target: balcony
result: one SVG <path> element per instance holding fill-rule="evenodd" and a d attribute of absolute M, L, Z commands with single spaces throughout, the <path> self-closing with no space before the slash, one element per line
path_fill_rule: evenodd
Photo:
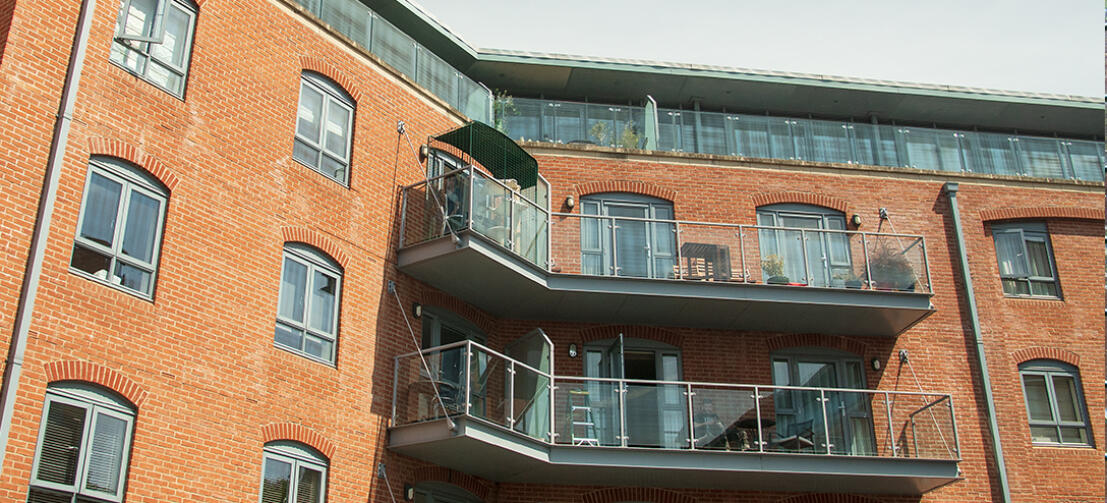
<path fill-rule="evenodd" d="M 920 494 L 958 480 L 959 446 L 950 394 L 836 388 L 632 380 L 556 376 L 549 372 L 553 361 L 523 363 L 469 340 L 396 357 L 394 370 L 393 409 L 388 445 L 396 452 L 498 482 L 547 483 L 582 485 L 688 487 L 766 491 Z"/>
<path fill-rule="evenodd" d="M 931 128 L 724 113 L 518 98 L 513 98 L 510 106 L 500 108 L 507 135 L 514 139 L 695 153 L 910 168 L 926 170 L 1092 181 L 1102 181 L 1104 176 L 1104 142 Z"/>
<path fill-rule="evenodd" d="M 406 187 L 403 191 L 401 232 L 398 259 L 400 270 L 497 316 L 521 319 L 555 320 L 894 337 L 933 312 L 925 243 L 921 236 L 819 229 L 702 222 L 548 212 L 546 200 L 541 204 L 476 168 L 468 167 Z"/>

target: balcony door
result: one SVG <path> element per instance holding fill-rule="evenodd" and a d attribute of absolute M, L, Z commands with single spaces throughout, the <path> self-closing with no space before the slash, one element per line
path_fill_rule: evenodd
<path fill-rule="evenodd" d="M 763 266 L 774 256 L 780 260 L 782 267 L 781 275 L 791 283 L 798 283 L 813 286 L 827 286 L 838 281 L 843 281 L 843 275 L 853 271 L 847 234 L 821 231 L 826 230 L 845 230 L 845 215 L 839 212 L 815 206 L 795 204 L 777 204 L 760 207 L 757 211 L 758 225 L 799 229 L 809 229 L 813 231 L 760 229 L 758 233 L 765 281 L 778 274 Z"/>
<path fill-rule="evenodd" d="M 597 423 L 601 429 L 600 437 L 614 440 L 601 445 L 621 445 L 618 432 L 626 431 L 626 445 L 631 447 L 680 448 L 687 446 L 687 433 L 686 398 L 680 385 L 654 382 L 626 382 L 623 394 L 624 416 L 619 418 L 618 384 L 594 383 L 598 397 L 612 396 Z M 585 347 L 585 376 L 590 377 L 647 381 L 679 381 L 681 372 L 681 355 L 677 348 L 653 341 L 631 338 L 620 337 Z"/>
<path fill-rule="evenodd" d="M 606 218 L 583 217 L 581 224 L 581 264 L 583 274 L 657 278 L 672 278 L 675 261 L 675 225 L 667 222 L 650 222 L 645 220 L 671 220 L 673 216 L 672 203 L 660 199 L 632 194 L 610 193 L 582 197 L 581 210 L 583 215 L 610 217 Z"/>
<path fill-rule="evenodd" d="M 825 453 L 829 442 L 831 452 L 837 454 L 874 455 L 874 444 L 869 394 L 844 392 L 804 390 L 780 390 L 774 393 L 777 435 L 784 438 L 794 435 L 801 435 L 810 428 L 814 445 L 810 449 L 816 453 Z M 864 374 L 860 359 L 834 351 L 812 348 L 808 350 L 793 350 L 775 353 L 772 358 L 773 381 L 775 385 L 827 388 L 865 389 Z M 826 429 L 823 428 L 823 398 L 826 398 Z"/>

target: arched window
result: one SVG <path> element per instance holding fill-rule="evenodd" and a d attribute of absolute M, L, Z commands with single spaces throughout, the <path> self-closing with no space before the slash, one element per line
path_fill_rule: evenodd
<path fill-rule="evenodd" d="M 326 491 L 328 460 L 321 453 L 307 445 L 292 441 L 280 440 L 267 443 L 264 448 L 263 473 L 260 498 L 262 503 L 324 503 L 326 499 Z"/>
<path fill-rule="evenodd" d="M 85 186 L 71 261 L 71 270 L 96 281 L 148 298 L 153 294 L 168 195 L 168 190 L 158 181 L 141 170 L 120 159 L 98 156 L 91 159 Z"/>
<path fill-rule="evenodd" d="M 872 418 L 868 397 L 860 393 L 832 392 L 825 394 L 826 402 L 820 400 L 824 397 L 816 390 L 776 390 L 773 395 L 772 407 L 775 412 L 775 434 L 769 446 L 775 450 L 824 452 L 829 442 L 832 453 L 858 455 L 875 455 L 875 443 Z M 771 356 L 773 385 L 827 388 L 866 389 L 864 369 L 860 356 L 825 348 L 792 348 L 773 352 Z M 822 423 L 824 404 L 826 408 L 826 424 Z"/>
<path fill-rule="evenodd" d="M 178 97 L 183 97 L 189 66 L 194 27 L 198 10 L 194 2 L 187 0 L 123 0 L 111 49 L 109 61 Z"/>
<path fill-rule="evenodd" d="M 758 207 L 757 212 L 758 225 L 768 227 L 784 227 L 790 230 L 759 229 L 758 235 L 760 245 L 762 272 L 765 283 L 786 284 L 801 284 L 815 286 L 846 286 L 846 282 L 856 280 L 852 265 L 849 237 L 843 233 L 821 231 L 825 230 L 840 231 L 846 229 L 845 215 L 837 211 L 817 206 L 801 204 L 775 204 Z"/>
<path fill-rule="evenodd" d="M 302 74 L 293 159 L 343 184 L 348 184 L 350 151 L 355 103 L 350 95 L 336 83 L 314 72 L 306 71 Z"/>
<path fill-rule="evenodd" d="M 672 202 L 648 196 L 623 193 L 607 193 L 583 196 L 580 202 L 582 217 L 581 226 L 581 274 L 660 278 L 674 278 L 676 227 L 671 221 L 674 215 Z M 664 220 L 667 222 L 651 222 L 647 220 Z"/>
<path fill-rule="evenodd" d="M 1032 360 L 1018 365 L 1025 399 L 1032 441 L 1038 444 L 1092 445 L 1084 400 L 1077 367 L 1062 362 L 1050 360 Z"/>
<path fill-rule="evenodd" d="M 1046 224 L 1042 222 L 1019 222 L 994 225 L 992 230 L 1003 291 L 1006 295 L 1017 296 L 1036 296 L 1056 298 L 1060 296 L 1052 249 Z"/>
<path fill-rule="evenodd" d="M 274 342 L 279 346 L 332 365 L 335 361 L 342 279 L 343 273 L 340 265 L 321 251 L 301 243 L 289 243 L 285 245 Z"/>
<path fill-rule="evenodd" d="M 134 406 L 118 395 L 91 384 L 75 381 L 67 381 L 51 384 L 47 389 L 42 421 L 32 472 L 28 502 L 33 503 L 123 501 L 127 471 L 135 414 Z"/>

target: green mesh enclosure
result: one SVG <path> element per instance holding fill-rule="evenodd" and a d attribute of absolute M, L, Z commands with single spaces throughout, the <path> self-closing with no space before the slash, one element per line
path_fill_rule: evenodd
<path fill-rule="evenodd" d="M 438 136 L 436 140 L 453 146 L 468 154 L 492 173 L 496 177 L 502 179 L 508 178 L 517 180 L 523 190 L 535 186 L 538 179 L 538 166 L 536 160 L 503 133 L 479 121 L 471 121 L 466 125 Z"/>

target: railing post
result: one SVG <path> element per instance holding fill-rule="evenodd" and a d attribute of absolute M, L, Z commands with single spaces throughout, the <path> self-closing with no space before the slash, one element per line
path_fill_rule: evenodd
<path fill-rule="evenodd" d="M 506 244 L 505 242 L 505 247 L 513 251 L 518 251 L 514 249 L 515 236 L 515 227 L 514 223 L 515 215 L 515 201 L 514 194 L 510 191 L 507 192 L 508 216 L 508 225 L 505 234 Z"/>
<path fill-rule="evenodd" d="M 555 392 L 557 388 L 553 372 L 553 369 L 551 365 L 550 373 L 548 377 L 549 381 L 548 388 L 549 402 L 549 444 L 555 444 L 556 442 L 555 412 Z"/>
<path fill-rule="evenodd" d="M 471 407 L 471 384 L 472 380 L 470 375 L 471 371 L 472 349 L 472 341 L 467 341 L 465 348 L 465 367 L 464 374 L 465 378 L 464 393 L 465 404 L 464 411 L 466 415 L 470 415 Z"/>
<path fill-rule="evenodd" d="M 869 250 L 867 244 L 867 233 L 863 232 L 861 233 L 863 250 L 864 254 L 865 270 L 866 275 L 865 280 L 870 290 L 874 289 L 874 285 L 872 280 L 870 263 Z"/>
<path fill-rule="evenodd" d="M 756 417 L 758 437 L 756 441 L 759 452 L 764 452 L 764 437 L 762 429 L 762 423 L 760 403 L 761 396 L 760 394 L 759 387 L 755 386 L 753 398 L 755 403 Z"/>
<path fill-rule="evenodd" d="M 399 374 L 399 357 L 394 357 L 394 365 L 392 399 L 392 404 L 390 426 L 395 426 L 396 423 L 398 388 L 399 384 L 398 380 Z"/>
<path fill-rule="evenodd" d="M 618 276 L 618 266 L 617 237 L 616 233 L 617 225 L 615 217 L 609 217 L 610 223 L 611 248 L 612 254 L 611 275 Z"/>
<path fill-rule="evenodd" d="M 682 254 L 680 221 L 674 223 L 675 240 L 677 255 L 676 267 L 677 269 L 677 279 L 683 279 L 683 270 L 682 263 L 683 259 Z"/>
<path fill-rule="evenodd" d="M 933 293 L 932 287 L 932 283 L 927 250 L 925 240 L 925 238 L 920 236 L 919 238 L 921 246 L 923 257 L 927 280 L 927 293 Z"/>
<path fill-rule="evenodd" d="M 507 422 L 509 427 L 513 432 L 515 429 L 514 404 L 514 386 L 516 373 L 514 360 L 508 360 L 507 375 L 507 383 L 506 396 L 505 398 L 507 402 Z"/>
<path fill-rule="evenodd" d="M 687 397 L 688 413 L 688 419 L 689 435 L 688 439 L 689 443 L 689 447 L 692 451 L 696 449 L 695 442 L 696 438 L 694 430 L 693 394 L 691 385 L 690 383 L 686 385 L 686 389 L 685 393 Z"/>
<path fill-rule="evenodd" d="M 401 213 L 399 233 L 398 244 L 398 249 L 402 249 L 404 245 L 404 240 L 407 214 L 406 213 L 408 197 L 408 188 L 401 189 Z M 430 191 L 429 183 L 425 188 Z"/>
<path fill-rule="evenodd" d="M 826 446 L 826 454 L 831 454 L 831 445 L 829 431 L 828 417 L 826 408 L 829 400 L 825 396 L 825 389 L 819 388 L 820 397 L 824 429 L 824 438 Z"/>
<path fill-rule="evenodd" d="M 475 194 L 475 183 L 476 171 L 474 166 L 470 165 L 468 168 L 468 189 L 467 197 L 466 228 L 473 231 L 473 210 Z"/>
<path fill-rule="evenodd" d="M 739 246 L 741 258 L 741 271 L 743 282 L 749 282 L 749 276 L 748 271 L 746 267 L 746 258 L 744 248 L 744 226 L 739 224 L 738 228 Z"/>
<path fill-rule="evenodd" d="M 960 458 L 960 449 L 959 436 L 954 412 L 953 399 L 951 395 L 947 395 L 947 400 L 950 416 L 952 432 L 954 439 L 954 447 L 955 451 L 954 453 L 957 458 Z"/>
<path fill-rule="evenodd" d="M 807 286 L 811 286 L 812 280 L 808 259 L 807 242 L 806 231 L 802 229 L 800 231 L 802 256 L 805 278 L 804 276 L 804 281 Z"/>
<path fill-rule="evenodd" d="M 553 262 L 552 251 L 552 241 L 553 237 L 552 232 L 553 221 L 552 220 L 553 216 L 549 209 L 549 196 L 547 196 L 547 208 L 545 211 L 547 219 L 546 220 L 546 239 L 547 243 L 546 250 L 547 251 L 545 268 L 547 272 L 552 271 Z"/>
<path fill-rule="evenodd" d="M 888 435 L 889 443 L 892 449 L 893 457 L 898 457 L 898 451 L 894 434 L 892 423 L 891 404 L 888 391 L 883 392 L 887 419 Z"/>
<path fill-rule="evenodd" d="M 626 425 L 625 388 L 625 382 L 621 380 L 617 383 L 618 388 L 617 388 L 619 408 L 620 445 L 623 447 L 627 447 Z"/>

